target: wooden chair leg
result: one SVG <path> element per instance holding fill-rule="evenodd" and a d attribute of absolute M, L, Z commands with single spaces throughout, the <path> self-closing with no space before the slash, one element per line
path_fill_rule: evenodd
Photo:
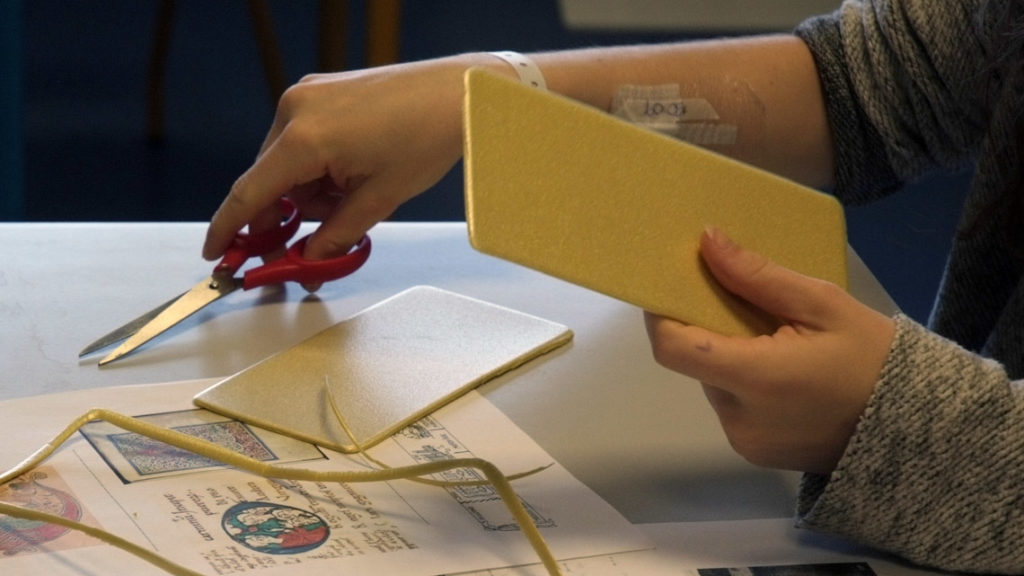
<path fill-rule="evenodd" d="M 394 63 L 399 60 L 401 23 L 401 0 L 367 0 L 366 5 L 366 51 L 365 66 L 371 67 Z M 346 66 L 346 56 L 348 48 L 347 19 L 350 3 L 346 0 L 319 0 L 319 29 L 318 66 L 320 71 L 325 72 L 344 70 Z"/>
<path fill-rule="evenodd" d="M 287 77 L 282 57 L 276 39 L 270 10 L 266 0 L 248 0 L 248 6 L 267 83 L 272 108 L 276 109 L 281 96 L 287 87 Z"/>
<path fill-rule="evenodd" d="M 151 50 L 147 75 L 147 139 L 152 145 L 162 142 L 164 135 L 164 92 L 166 69 L 177 0 L 160 0 L 154 27 L 154 40 Z M 366 60 L 368 67 L 397 62 L 399 55 L 401 4 L 399 0 L 370 0 L 367 4 Z M 271 106 L 275 108 L 288 83 L 282 56 L 278 47 L 270 10 L 266 0 L 246 0 L 248 6 L 267 83 Z M 321 71 L 335 71 L 344 69 L 348 37 L 346 23 L 349 5 L 348 0 L 320 0 L 318 64 Z"/>
<path fill-rule="evenodd" d="M 397 62 L 399 58 L 400 48 L 401 16 L 401 0 L 370 0 L 367 4 L 366 63 L 368 67 L 380 66 Z"/>
<path fill-rule="evenodd" d="M 346 69 L 346 57 L 348 50 L 348 38 L 347 19 L 349 8 L 349 0 L 319 0 L 318 59 L 318 71 L 323 72 L 334 72 Z"/>
<path fill-rule="evenodd" d="M 147 74 L 146 104 L 147 116 L 147 127 L 146 131 L 147 141 L 151 144 L 158 144 L 162 142 L 164 134 L 164 82 L 174 16 L 175 0 L 161 0 L 158 6 L 154 30 L 154 39 L 150 54 L 149 64 Z"/>

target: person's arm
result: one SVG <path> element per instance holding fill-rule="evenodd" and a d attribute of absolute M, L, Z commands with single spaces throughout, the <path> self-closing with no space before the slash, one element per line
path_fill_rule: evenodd
<path fill-rule="evenodd" d="M 751 339 L 728 337 L 648 313 L 645 317 L 655 359 L 664 366 L 699 380 L 734 450 L 757 465 L 806 471 L 798 499 L 797 525 L 838 535 L 897 554 L 919 564 L 947 570 L 989 574 L 1019 574 L 1024 562 L 1024 496 L 1018 480 L 1024 472 L 1024 381 L 1011 381 L 1003 367 L 929 331 L 902 315 L 892 320 L 862 304 L 837 287 L 781 267 L 712 231 L 702 239 L 701 254 L 710 271 L 726 289 L 780 318 L 785 323 L 777 332 Z"/>
<path fill-rule="evenodd" d="M 1024 467 L 1024 381 L 1011 379 L 1002 365 L 939 336 L 901 315 L 888 320 L 834 287 L 783 269 L 741 248 L 705 239 L 700 251 L 709 269 L 725 288 L 779 317 L 784 326 L 772 334 L 750 339 L 731 339 L 648 313 L 648 327 L 655 356 L 663 365 L 701 380 L 734 448 L 756 464 L 807 470 L 798 500 L 798 526 L 834 533 L 932 567 L 986 574 L 1019 574 L 1024 563 L 1024 509 L 1019 481 Z M 1001 2 L 904 0 L 846 2 L 836 15 L 807 22 L 796 31 L 811 46 L 825 89 L 827 108 L 835 134 L 836 195 L 849 202 L 868 201 L 896 189 L 901 181 L 942 166 L 955 166 L 976 156 L 987 129 L 1006 125 L 987 123 L 991 113 L 977 80 L 989 78 L 990 36 L 999 30 L 981 27 L 983 6 L 1001 7 Z M 951 297 L 961 308 L 960 323 L 993 307 L 1001 327 L 1022 325 L 1013 301 L 959 285 Z M 983 250 L 993 261 L 1006 260 L 1013 247 L 966 238 L 958 246 L 973 259 Z M 983 186 L 994 186 L 992 164 L 979 164 Z M 982 265 L 980 284 L 990 284 L 991 270 Z M 989 335 L 999 338 L 989 325 L 977 345 L 979 350 Z M 1018 350 L 1022 341 L 1009 337 L 1005 344 Z M 1009 130 L 996 136 L 1012 139 Z"/>
<path fill-rule="evenodd" d="M 917 563 L 950 571 L 989 574 L 1020 574 L 1024 563 L 1024 492 L 1018 480 L 1024 471 L 1024 380 L 1012 381 L 1000 364 L 971 352 L 931 332 L 905 316 L 898 316 L 893 346 L 871 398 L 833 474 L 805 474 L 798 499 L 797 526 L 840 535 L 902 556 Z"/>
<path fill-rule="evenodd" d="M 274 122 L 254 164 L 239 178 L 212 219 L 202 254 L 209 259 L 219 257 L 236 232 L 249 223 L 259 230 L 277 218 L 273 208 L 280 196 L 290 196 L 309 218 L 324 220 L 305 250 L 308 258 L 325 258 L 345 252 L 369 228 L 392 213 L 404 201 L 434 185 L 456 163 L 462 152 L 462 75 L 469 67 L 483 67 L 514 77 L 512 66 L 491 55 L 479 53 L 340 74 L 310 76 L 288 90 L 280 102 Z M 678 84 L 684 97 L 706 98 L 724 121 L 737 126 L 739 145 L 722 151 L 809 185 L 827 185 L 832 173 L 830 138 L 814 64 L 805 45 L 795 37 L 783 35 L 687 43 L 550 52 L 533 55 L 551 90 L 605 110 L 621 85 Z"/>
<path fill-rule="evenodd" d="M 831 138 L 816 67 L 807 46 L 793 35 L 773 35 L 646 46 L 605 48 L 538 54 L 533 56 L 545 75 L 550 89 L 607 111 L 618 88 L 624 85 L 678 84 L 682 98 L 707 99 L 724 123 L 738 127 L 738 145 L 715 150 L 813 187 L 825 187 L 831 184 L 833 171 Z"/>

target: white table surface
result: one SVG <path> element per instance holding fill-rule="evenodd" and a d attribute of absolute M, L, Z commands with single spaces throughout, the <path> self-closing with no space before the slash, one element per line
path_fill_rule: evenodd
<path fill-rule="evenodd" d="M 652 360 L 639 308 L 474 251 L 469 245 L 464 223 L 384 223 L 373 229 L 374 252 L 365 267 L 348 278 L 328 284 L 313 296 L 294 285 L 237 293 L 210 306 L 130 356 L 102 368 L 96 366 L 101 353 L 79 360 L 78 351 L 91 340 L 184 290 L 208 274 L 211 266 L 198 257 L 206 224 L 0 224 L 0 348 L 0 400 L 100 387 L 228 376 L 408 287 L 425 283 L 564 323 L 576 333 L 570 345 L 482 386 L 482 392 L 559 461 L 633 522 L 699 521 L 790 517 L 798 475 L 753 467 L 732 452 L 696 382 L 661 368 Z M 882 309 L 893 305 L 856 257 L 853 262 L 851 292 Z"/>

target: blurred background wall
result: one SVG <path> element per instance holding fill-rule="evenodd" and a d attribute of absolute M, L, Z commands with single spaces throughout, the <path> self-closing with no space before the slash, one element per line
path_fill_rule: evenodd
<path fill-rule="evenodd" d="M 350 0 L 266 0 L 0 0 L 0 221 L 204 221 L 212 213 L 236 177 L 249 166 L 272 120 L 274 96 L 258 40 L 259 22 L 270 23 L 280 78 L 269 78 L 284 86 L 322 68 L 358 68 L 383 57 L 409 61 L 467 51 L 510 49 L 524 51 L 669 40 L 788 29 L 804 15 L 830 9 L 835 0 Z M 873 206 L 849 210 L 849 235 L 852 243 L 904 310 L 922 321 L 927 316 L 967 174 L 916 182 L 907 193 Z M 458 167 L 433 190 L 398 210 L 395 220 L 461 220 L 463 216 L 461 171 Z M 153 50 L 162 44 L 166 48 L 159 105 L 162 121 L 155 137 L 152 124 Z M 326 37 L 327 57 L 317 56 Z M 267 11 L 254 20 L 261 6 Z"/>

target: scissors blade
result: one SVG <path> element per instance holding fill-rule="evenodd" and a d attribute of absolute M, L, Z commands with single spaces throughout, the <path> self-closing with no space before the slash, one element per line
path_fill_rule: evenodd
<path fill-rule="evenodd" d="M 98 362 L 100 366 L 110 363 L 131 352 L 204 307 L 241 287 L 241 281 L 227 276 L 210 276 L 200 282 L 173 302 L 127 339 L 116 349 Z"/>
<path fill-rule="evenodd" d="M 142 327 L 181 297 L 183 294 L 177 296 L 95 340 L 80 351 L 79 357 L 85 356 L 121 341 L 136 333 Z"/>

